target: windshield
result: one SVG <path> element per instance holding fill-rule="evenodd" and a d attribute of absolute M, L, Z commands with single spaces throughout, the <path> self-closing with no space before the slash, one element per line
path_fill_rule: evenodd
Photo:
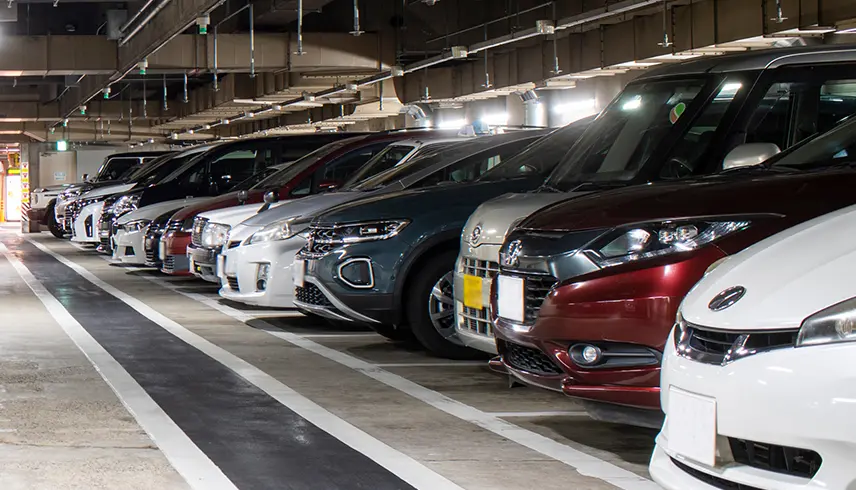
<path fill-rule="evenodd" d="M 386 147 L 367 162 L 351 177 L 341 186 L 346 190 L 366 179 L 396 166 L 409 154 L 417 148 L 411 145 L 401 145 L 393 144 Z"/>
<path fill-rule="evenodd" d="M 116 157 L 114 158 L 109 158 L 106 162 L 99 170 L 94 180 L 98 182 L 117 180 L 129 170 L 138 166 L 142 161 L 142 157 Z"/>
<path fill-rule="evenodd" d="M 487 172 L 478 179 L 481 181 L 496 181 L 532 175 L 545 175 L 553 170 L 562 158 L 576 142 L 590 122 L 591 118 L 586 119 L 567 125 L 536 141 L 522 150 L 513 157 Z"/>
<path fill-rule="evenodd" d="M 254 174 L 245 180 L 236 185 L 231 191 L 249 190 L 267 178 L 282 170 L 285 166 L 280 165 L 266 168 Z"/>
<path fill-rule="evenodd" d="M 856 165 L 856 118 L 851 117 L 837 127 L 803 144 L 795 147 L 777 157 L 771 167 L 775 169 L 779 167 L 806 170 L 842 165 Z"/>
<path fill-rule="evenodd" d="M 475 141 L 462 139 L 462 142 L 449 142 L 433 144 L 423 146 L 407 161 L 366 179 L 353 186 L 350 190 L 363 191 L 372 190 L 405 178 L 422 170 L 430 168 L 445 160 L 458 159 L 461 155 L 476 152 L 476 147 L 471 146 Z M 489 137 L 479 137 L 480 141 Z"/>
<path fill-rule="evenodd" d="M 190 150 L 174 155 L 168 156 L 145 165 L 129 177 L 129 182 L 134 182 L 140 186 L 149 186 L 160 182 L 177 169 L 181 169 L 189 162 L 200 156 L 206 154 L 210 146 L 203 149 L 198 149 Z"/>
<path fill-rule="evenodd" d="M 706 83 L 706 79 L 668 80 L 631 84 L 611 103 L 589 127 L 578 142 L 565 156 L 547 182 L 548 186 L 565 191 L 569 190 L 584 182 L 627 181 L 633 179 L 646 161 L 663 141 L 674 132 L 673 127 L 685 110 L 700 94 Z"/>
<path fill-rule="evenodd" d="M 284 187 L 296 177 L 322 159 L 354 142 L 364 138 L 365 136 L 344 139 L 336 142 L 325 145 L 295 161 L 282 170 L 271 175 L 256 184 L 253 189 L 271 189 Z"/>

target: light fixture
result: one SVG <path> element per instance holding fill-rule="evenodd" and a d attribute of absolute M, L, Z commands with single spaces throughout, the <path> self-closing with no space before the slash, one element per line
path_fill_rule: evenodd
<path fill-rule="evenodd" d="M 188 134 L 192 134 L 190 135 L 194 134 L 194 129 L 190 128 L 192 129 L 189 129 L 187 130 Z"/>
<path fill-rule="evenodd" d="M 144 58 L 143 60 L 137 63 L 137 66 L 139 70 L 139 74 L 142 75 L 146 75 L 148 64 L 147 58 Z"/>
<path fill-rule="evenodd" d="M 56 143 L 56 147 L 57 151 L 66 151 L 68 147 L 67 141 L 63 140 L 58 140 Z"/>
<path fill-rule="evenodd" d="M 103 98 L 105 99 L 110 99 L 111 87 L 108 86 L 103 89 L 102 90 Z"/>
<path fill-rule="evenodd" d="M 80 113 L 81 115 L 85 115 L 86 114 L 87 106 L 85 105 L 81 105 L 79 108 Z"/>
<path fill-rule="evenodd" d="M 481 117 L 480 121 L 484 123 L 484 124 L 496 126 L 497 125 L 506 125 L 508 122 L 508 118 L 509 118 L 507 113 L 495 113 L 493 114 L 487 114 Z"/>
<path fill-rule="evenodd" d="M 196 19 L 196 23 L 198 27 L 198 33 L 201 35 L 206 35 L 208 30 L 208 26 L 210 23 L 210 18 L 209 14 L 204 14 L 206 15 L 201 16 Z"/>
<path fill-rule="evenodd" d="M 459 129 L 466 125 L 467 121 L 463 118 L 454 119 L 444 120 L 438 123 L 437 128 L 440 129 Z"/>
<path fill-rule="evenodd" d="M 231 121 L 229 119 L 225 119 L 221 121 L 221 124 L 229 125 Z"/>
<path fill-rule="evenodd" d="M 154 139 L 153 138 L 149 138 L 148 141 L 149 144 L 153 144 L 154 143 Z"/>
<path fill-rule="evenodd" d="M 67 118 L 66 118 L 62 120 L 63 127 L 67 127 L 68 126 L 68 122 L 69 122 Z"/>

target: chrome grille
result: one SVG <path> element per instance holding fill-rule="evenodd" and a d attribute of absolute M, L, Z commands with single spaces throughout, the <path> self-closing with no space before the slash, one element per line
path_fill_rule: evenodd
<path fill-rule="evenodd" d="M 182 230 L 183 226 L 183 222 L 179 220 L 170 220 L 167 225 L 166 227 L 166 231 L 178 231 Z"/>
<path fill-rule="evenodd" d="M 175 271 L 175 263 L 176 257 L 172 255 L 166 255 L 162 265 L 162 269 L 164 272 L 171 273 Z"/>
<path fill-rule="evenodd" d="M 799 329 L 791 329 L 775 331 L 728 331 L 712 329 L 689 323 L 686 323 L 683 329 L 675 328 L 677 354 L 703 363 L 723 365 L 738 359 L 759 353 L 778 349 L 794 347 L 796 342 Z"/>
<path fill-rule="evenodd" d="M 198 247 L 202 247 L 202 243 L 201 238 L 203 230 L 209 219 L 198 217 L 194 220 L 191 237 L 191 243 Z"/>
<path fill-rule="evenodd" d="M 552 276 L 542 275 L 526 275 L 524 279 L 525 309 L 525 316 L 524 323 L 527 325 L 533 325 L 537 319 L 541 306 L 549 293 L 558 282 L 556 278 Z"/>
<path fill-rule="evenodd" d="M 467 330 L 471 333 L 477 334 L 492 338 L 494 337 L 493 327 L 489 318 L 490 314 L 488 308 L 478 309 L 464 306 L 461 315 L 460 327 Z"/>
<path fill-rule="evenodd" d="M 465 274 L 483 278 L 493 278 L 498 273 L 499 267 L 497 262 L 468 258 L 464 258 L 463 265 L 463 273 Z"/>

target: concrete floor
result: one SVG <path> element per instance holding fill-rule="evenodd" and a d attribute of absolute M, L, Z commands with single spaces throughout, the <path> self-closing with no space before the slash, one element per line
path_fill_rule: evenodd
<path fill-rule="evenodd" d="M 221 302 L 213 285 L 110 264 L 101 256 L 45 234 L 21 236 L 9 229 L 0 230 L 4 258 L 0 258 L 0 326 L 0 489 L 36 489 L 332 488 L 600 489 L 655 489 L 646 472 L 655 431 L 601 423 L 588 418 L 577 403 L 558 394 L 526 388 L 508 388 L 506 380 L 490 372 L 483 362 L 444 361 L 391 343 L 370 331 L 337 328 L 289 311 L 264 311 Z"/>

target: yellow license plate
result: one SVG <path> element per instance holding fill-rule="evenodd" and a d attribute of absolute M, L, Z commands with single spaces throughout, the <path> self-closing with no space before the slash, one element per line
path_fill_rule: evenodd
<path fill-rule="evenodd" d="M 463 280 L 463 301 L 465 306 L 472 308 L 481 310 L 484 307 L 482 297 L 482 278 L 470 275 L 464 275 Z"/>

